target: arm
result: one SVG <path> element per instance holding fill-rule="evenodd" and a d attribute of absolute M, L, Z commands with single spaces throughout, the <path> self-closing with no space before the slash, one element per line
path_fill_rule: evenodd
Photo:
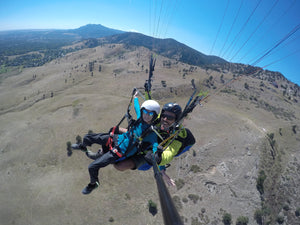
<path fill-rule="evenodd" d="M 119 132 L 122 133 L 126 133 L 127 131 L 127 129 L 122 127 L 119 127 Z"/>
<path fill-rule="evenodd" d="M 161 173 L 164 180 L 169 186 L 176 186 L 176 184 L 174 180 L 169 177 L 166 173 L 166 170 L 161 170 Z"/>
<path fill-rule="evenodd" d="M 139 119 L 141 115 L 139 101 L 138 102 L 137 92 L 134 97 L 134 107 L 137 117 L 137 119 Z"/>

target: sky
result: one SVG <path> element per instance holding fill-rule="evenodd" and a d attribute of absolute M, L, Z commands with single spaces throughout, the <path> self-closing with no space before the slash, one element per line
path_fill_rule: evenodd
<path fill-rule="evenodd" d="M 260 67 L 268 70 L 281 72 L 289 80 L 300 85 L 300 0 L 85 0 L 81 1 L 76 0 L 0 0 L 0 30 L 33 29 L 74 29 L 89 24 L 98 24 L 115 29 L 138 32 L 158 38 L 172 38 L 190 47 L 207 55 L 213 55 L 221 57 L 230 62 L 247 64 Z"/>

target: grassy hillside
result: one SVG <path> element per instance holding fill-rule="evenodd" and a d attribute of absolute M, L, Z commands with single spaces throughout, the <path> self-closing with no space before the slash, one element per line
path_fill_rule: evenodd
<path fill-rule="evenodd" d="M 111 165 L 99 171 L 101 186 L 89 196 L 83 196 L 80 191 L 89 181 L 87 168 L 90 161 L 82 152 L 75 152 L 69 157 L 65 146 L 68 141 L 74 142 L 77 135 L 83 136 L 90 130 L 97 132 L 105 132 L 112 126 L 119 122 L 126 110 L 133 87 L 142 88 L 147 75 L 148 63 L 150 52 L 144 48 L 130 48 L 115 44 L 99 46 L 70 53 L 41 67 L 29 68 L 4 75 L 0 85 L 0 183 L 0 216 L 2 224 L 72 224 L 76 225 L 87 224 L 164 224 L 152 170 L 118 172 Z M 209 91 L 210 96 L 202 106 L 198 106 L 184 123 L 195 135 L 197 142 L 189 152 L 173 161 L 167 173 L 178 183 L 176 188 L 169 188 L 185 224 L 223 224 L 222 219 L 225 212 L 230 213 L 234 222 L 241 216 L 249 217 L 249 224 L 255 224 L 254 213 L 258 210 L 262 210 L 264 222 L 275 221 L 281 218 L 288 224 L 296 224 L 300 219 L 294 214 L 299 207 L 299 166 L 300 154 L 298 150 L 300 146 L 299 130 L 300 124 L 299 96 L 282 94 L 293 85 L 283 80 L 276 80 L 280 84 L 277 89 L 270 81 L 240 74 L 236 81 L 224 86 L 235 74 L 229 71 L 196 67 L 178 62 L 158 55 L 153 80 L 153 96 L 161 105 L 170 101 L 175 101 L 184 106 L 191 91 L 190 80 L 194 78 L 199 88 Z M 158 213 L 154 216 L 150 214 L 147 206 L 149 199 L 158 204 Z M 264 192 L 260 193 L 257 188 L 257 180 L 262 169 L 266 175 L 262 185 Z M 92 150 L 96 151 L 98 146 L 93 146 Z"/>

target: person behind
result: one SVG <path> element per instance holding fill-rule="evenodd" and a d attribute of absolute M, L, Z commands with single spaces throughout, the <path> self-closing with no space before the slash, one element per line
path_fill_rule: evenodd
<path fill-rule="evenodd" d="M 195 139 L 193 135 L 189 129 L 185 128 L 181 125 L 176 128 L 174 126 L 175 122 L 181 114 L 182 110 L 180 106 L 176 103 L 168 103 L 163 106 L 159 119 L 158 117 L 158 124 L 156 125 L 158 132 L 163 139 L 165 139 L 179 130 L 179 132 L 173 141 L 173 137 L 162 146 L 167 149 L 161 151 L 159 148 L 155 153 L 155 158 L 156 162 L 160 167 L 164 180 L 170 185 L 175 185 L 174 181 L 165 173 L 165 166 L 170 163 L 175 156 L 178 156 L 190 149 L 195 143 Z M 124 171 L 130 169 L 148 170 L 152 166 L 151 159 L 153 153 L 149 151 L 144 154 L 140 152 L 133 156 L 124 160 L 117 162 L 114 166 L 117 170 Z"/>
<path fill-rule="evenodd" d="M 71 148 L 84 151 L 88 157 L 94 160 L 88 167 L 90 178 L 90 182 L 82 191 L 83 194 L 88 194 L 90 193 L 99 186 L 99 181 L 98 177 L 99 169 L 110 164 L 116 163 L 120 159 L 129 157 L 137 153 L 142 146 L 147 149 L 153 152 L 157 151 L 157 146 L 158 146 L 156 134 L 150 129 L 150 126 L 157 117 L 160 111 L 160 106 L 155 100 L 148 100 L 143 103 L 140 108 L 136 92 L 134 99 L 134 106 L 137 117 L 137 119 L 129 130 L 124 133 L 120 134 L 119 131 L 114 130 L 109 134 L 105 133 L 93 134 L 88 134 L 83 138 L 83 142 L 79 144 L 72 144 Z M 102 150 L 99 150 L 96 154 L 87 149 L 87 146 L 90 146 L 95 143 L 102 145 Z M 140 140 L 142 135 L 144 137 Z"/>

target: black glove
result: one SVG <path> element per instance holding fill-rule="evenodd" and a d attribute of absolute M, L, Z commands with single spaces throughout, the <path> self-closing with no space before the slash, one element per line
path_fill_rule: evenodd
<path fill-rule="evenodd" d="M 157 151 L 155 153 L 155 159 L 158 165 L 161 163 L 162 159 L 163 147 L 159 145 L 157 148 Z"/>
<path fill-rule="evenodd" d="M 154 154 L 152 151 L 148 151 L 144 157 L 144 158 L 147 162 L 149 165 L 153 165 L 153 157 L 157 164 L 161 164 L 160 163 L 162 160 L 162 151 L 156 151 Z"/>
<path fill-rule="evenodd" d="M 161 157 L 161 153 L 162 154 L 164 150 L 162 146 L 158 145 L 157 149 L 157 153 L 160 154 Z"/>

